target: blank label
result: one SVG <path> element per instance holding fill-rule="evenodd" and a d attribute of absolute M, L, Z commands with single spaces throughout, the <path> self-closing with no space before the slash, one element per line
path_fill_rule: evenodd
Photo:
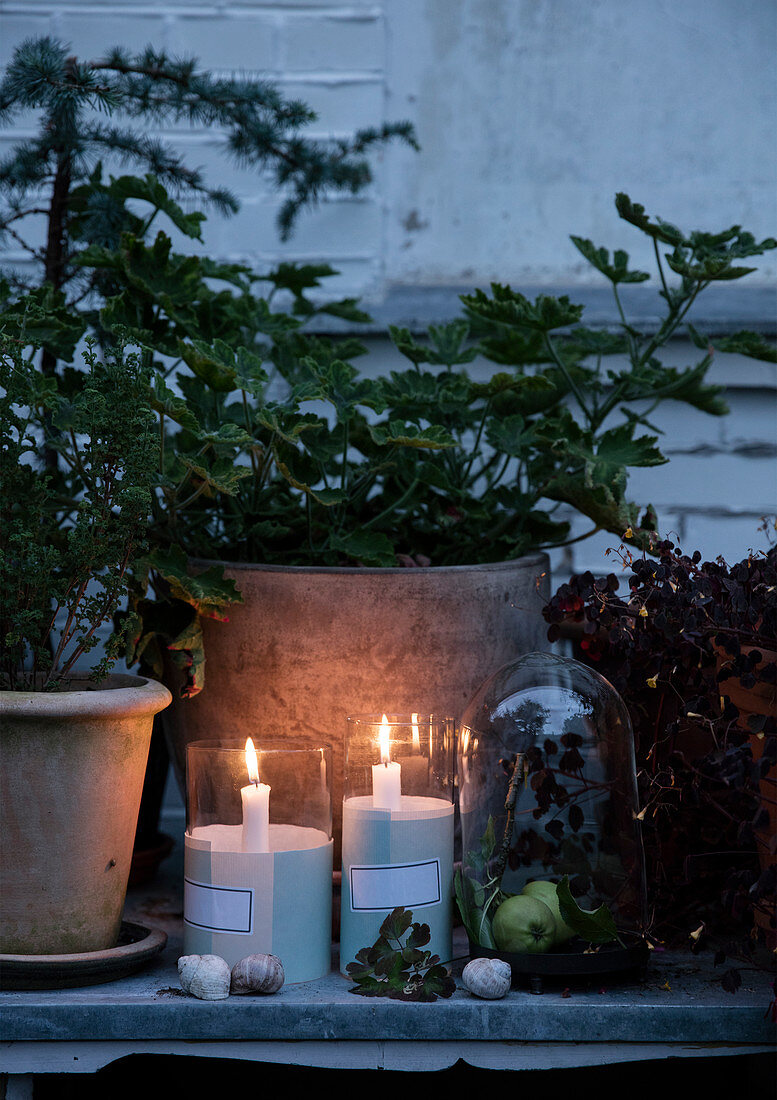
<path fill-rule="evenodd" d="M 215 886 L 184 879 L 184 921 L 193 926 L 214 931 L 250 934 L 252 930 L 253 890 L 248 888 L 244 889 Z"/>
<path fill-rule="evenodd" d="M 441 901 L 440 872 L 439 859 L 408 864 L 376 866 L 351 866 L 350 871 L 350 885 L 351 905 L 352 911 L 369 911 L 390 910 L 398 906 L 414 908 L 436 904 Z"/>

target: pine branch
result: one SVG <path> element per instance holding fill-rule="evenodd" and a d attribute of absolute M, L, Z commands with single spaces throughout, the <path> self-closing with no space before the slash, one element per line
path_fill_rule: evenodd
<path fill-rule="evenodd" d="M 350 140 L 330 142 L 305 139 L 299 131 L 316 120 L 316 115 L 304 102 L 284 98 L 272 83 L 252 76 L 221 77 L 200 70 L 195 58 L 177 60 L 151 47 L 135 55 L 117 47 L 95 61 L 81 61 L 59 40 L 48 36 L 25 41 L 16 51 L 0 83 L 0 124 L 7 124 L 19 111 L 37 109 L 42 113 L 39 132 L 34 139 L 21 142 L 0 166 L 0 190 L 12 203 L 14 220 L 21 215 L 18 199 L 36 189 L 49 188 L 50 204 L 44 278 L 58 288 L 71 280 L 75 272 L 66 268 L 71 196 L 76 188 L 99 186 L 95 171 L 106 153 L 155 176 L 178 194 L 206 201 L 224 215 L 236 213 L 239 203 L 225 187 L 208 185 L 199 171 L 186 165 L 173 147 L 126 124 L 139 119 L 145 124 L 191 125 L 223 132 L 225 152 L 245 169 L 272 169 L 275 185 L 287 195 L 277 220 L 282 239 L 287 239 L 302 208 L 318 202 L 327 191 L 357 194 L 372 178 L 366 154 L 377 145 L 397 138 L 417 149 L 411 124 L 404 122 L 360 131 Z M 89 228 L 101 236 L 100 209 L 96 207 Z M 114 117 L 107 125 L 88 116 L 96 110 Z M 0 228 L 9 222 L 0 215 Z M 108 220 L 116 214 L 104 209 Z"/>

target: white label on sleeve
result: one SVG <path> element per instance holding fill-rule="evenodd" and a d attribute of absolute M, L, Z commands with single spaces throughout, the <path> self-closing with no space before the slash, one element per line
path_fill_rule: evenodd
<path fill-rule="evenodd" d="M 412 909 L 439 903 L 441 899 L 440 871 L 439 860 L 431 860 L 408 864 L 373 866 L 351 866 L 350 873 L 351 910 L 356 911 L 376 911 L 390 909 L 400 906 Z"/>
<path fill-rule="evenodd" d="M 201 883 L 185 878 L 184 883 L 184 920 L 187 924 L 208 930 L 244 934 L 250 934 L 252 930 L 253 900 L 253 890 L 249 888 L 230 888 Z"/>

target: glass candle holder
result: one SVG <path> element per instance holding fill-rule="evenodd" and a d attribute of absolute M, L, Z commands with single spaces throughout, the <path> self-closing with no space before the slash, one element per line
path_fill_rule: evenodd
<path fill-rule="evenodd" d="M 455 722 L 451 718 L 420 714 L 349 715 L 346 733 L 343 814 L 340 968 L 343 973 L 361 948 L 371 946 L 378 938 L 383 920 L 396 906 L 412 910 L 414 920 L 430 926 L 431 941 L 426 947 L 446 962 L 452 955 L 452 891 L 454 822 L 453 793 L 453 761 L 455 742 Z"/>
<path fill-rule="evenodd" d="M 309 981 L 328 973 L 331 967 L 332 855 L 331 749 L 301 749 L 266 745 L 255 747 L 249 738 L 248 743 L 204 741 L 190 743 L 187 750 L 187 818 L 184 883 L 184 954 L 218 954 L 232 966 L 250 953 L 268 953 L 280 957 L 287 983 Z"/>

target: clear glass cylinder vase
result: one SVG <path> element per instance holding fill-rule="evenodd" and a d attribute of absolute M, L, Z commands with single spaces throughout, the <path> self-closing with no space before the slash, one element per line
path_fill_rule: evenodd
<path fill-rule="evenodd" d="M 362 947 L 370 947 L 377 940 L 383 919 L 398 906 L 411 911 L 415 922 L 429 925 L 431 939 L 427 948 L 445 961 L 451 958 L 454 791 L 455 721 L 447 716 L 412 714 L 355 715 L 347 717 L 344 784 L 342 882 L 340 942 L 340 968 L 343 972 Z"/>
<path fill-rule="evenodd" d="M 331 752 L 327 747 L 302 749 L 272 744 L 256 746 L 249 743 L 198 741 L 187 747 L 184 919 L 184 950 L 186 954 L 217 954 L 232 965 L 249 954 L 271 953 L 281 958 L 287 982 L 309 981 L 331 970 L 332 851 Z"/>

